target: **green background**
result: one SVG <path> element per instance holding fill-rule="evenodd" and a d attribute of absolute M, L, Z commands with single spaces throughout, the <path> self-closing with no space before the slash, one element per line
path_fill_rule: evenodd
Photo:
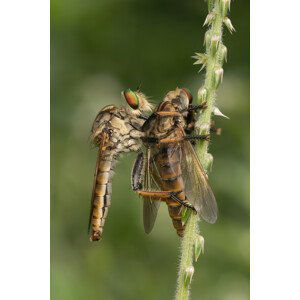
<path fill-rule="evenodd" d="M 195 94 L 203 82 L 203 72 L 199 73 L 191 58 L 194 52 L 203 51 L 204 21 L 207 9 L 205 1 L 127 0 L 51 0 L 51 299 L 59 300 L 100 299 L 172 299 L 175 292 L 180 241 L 173 228 L 165 205 L 161 205 L 159 216 L 154 229 L 150 235 L 144 234 L 142 225 L 141 200 L 130 190 L 130 171 L 136 154 L 130 154 L 123 157 L 117 166 L 113 184 L 112 202 L 101 243 L 90 243 L 87 231 L 90 200 L 97 151 L 91 149 L 88 139 L 92 122 L 97 113 L 104 105 L 111 104 L 122 105 L 120 91 L 129 87 L 134 89 L 142 82 L 142 90 L 156 103 L 162 99 L 166 92 L 179 86 L 188 88 Z M 224 67 L 224 81 L 218 92 L 218 106 L 230 119 L 214 118 L 223 131 L 221 137 L 214 137 L 210 149 L 215 158 L 210 180 L 220 208 L 219 218 L 216 225 L 200 224 L 202 234 L 205 238 L 205 253 L 198 261 L 192 286 L 192 299 L 221 300 L 238 300 L 249 299 L 249 1 L 233 1 L 230 17 L 237 31 L 233 36 L 225 30 L 224 41 L 228 49 L 228 62 Z"/>

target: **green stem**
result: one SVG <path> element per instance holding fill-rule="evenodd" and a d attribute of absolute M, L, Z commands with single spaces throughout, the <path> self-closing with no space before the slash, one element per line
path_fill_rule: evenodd
<path fill-rule="evenodd" d="M 220 11 L 220 4 L 218 0 L 216 0 L 214 6 L 212 13 L 214 13 L 215 17 L 212 23 L 210 28 L 207 32 L 211 37 L 216 36 L 220 37 L 219 46 L 215 55 L 212 55 L 209 43 L 210 42 L 206 43 L 206 55 L 207 59 L 206 66 L 206 75 L 205 79 L 204 88 L 206 92 L 206 99 L 198 99 L 198 103 L 206 102 L 208 108 L 204 110 L 199 119 L 199 126 L 201 134 L 209 134 L 210 130 L 211 118 L 216 96 L 215 72 L 216 68 L 221 67 L 222 63 L 222 58 L 220 52 L 221 46 L 223 46 L 221 39 L 222 35 L 222 31 L 223 17 Z M 207 167 L 207 157 L 209 142 L 203 140 L 199 145 L 197 151 L 200 160 L 204 167 Z"/>
<path fill-rule="evenodd" d="M 189 290 L 190 284 L 186 283 L 186 272 L 187 268 L 193 266 L 194 248 L 195 235 L 198 231 L 198 218 L 197 214 L 192 213 L 189 218 L 185 227 L 185 231 L 184 236 L 182 239 L 181 250 L 181 257 L 179 270 L 177 284 L 177 288 L 176 299 L 181 300 L 185 300 L 189 298 Z"/>
<path fill-rule="evenodd" d="M 199 117 L 197 124 L 200 134 L 209 134 L 210 130 L 212 114 L 214 109 L 217 89 L 223 78 L 223 72 L 222 65 L 226 59 L 227 49 L 222 42 L 223 23 L 227 26 L 230 32 L 234 31 L 230 21 L 226 16 L 230 6 L 230 0 L 207 0 L 209 11 L 208 19 L 209 28 L 205 36 L 206 54 L 197 54 L 196 58 L 197 60 L 196 64 L 204 64 L 206 71 L 204 86 L 198 91 L 198 104 L 206 103 L 207 108 L 202 113 Z M 196 261 L 203 248 L 204 239 L 199 234 L 199 215 L 191 213 L 185 227 L 185 231 L 181 245 L 181 255 L 177 283 L 176 300 L 185 300 L 189 299 L 190 293 L 190 284 L 193 276 L 194 270 L 193 264 L 194 260 L 194 254 Z M 196 150 L 200 160 L 206 171 L 209 169 L 209 166 L 212 162 L 212 156 L 208 153 L 209 141 L 201 141 Z M 226 24 L 225 20 L 229 20 L 230 24 Z"/>

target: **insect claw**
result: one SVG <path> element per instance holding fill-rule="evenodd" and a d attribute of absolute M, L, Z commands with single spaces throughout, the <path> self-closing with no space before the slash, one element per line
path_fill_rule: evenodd
<path fill-rule="evenodd" d="M 210 142 L 210 133 L 209 135 L 208 133 L 204 139 L 209 142 Z"/>
<path fill-rule="evenodd" d="M 203 109 L 207 109 L 207 101 L 205 101 L 201 104 L 201 108 L 199 109 L 205 110 Z"/>

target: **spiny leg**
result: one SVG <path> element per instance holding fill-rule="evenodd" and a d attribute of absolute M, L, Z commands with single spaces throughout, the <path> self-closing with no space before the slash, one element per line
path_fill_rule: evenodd
<path fill-rule="evenodd" d="M 144 157 L 143 153 L 140 153 L 138 154 L 133 167 L 131 177 L 131 186 L 133 191 L 135 191 L 142 188 L 142 175 L 143 167 Z"/>
<path fill-rule="evenodd" d="M 205 102 L 199 105 L 192 105 L 190 104 L 188 108 L 181 110 L 180 113 L 189 112 L 196 112 L 200 110 L 203 110 L 207 108 L 207 103 Z"/>
<path fill-rule="evenodd" d="M 171 198 L 175 201 L 183 205 L 184 206 L 192 209 L 195 210 L 193 206 L 192 205 L 181 200 L 176 196 L 178 192 L 166 191 L 152 191 L 136 190 L 137 194 L 144 197 L 150 197 L 154 200 L 166 201 L 164 200 L 170 198 Z"/>
<path fill-rule="evenodd" d="M 148 137 L 143 137 L 142 140 L 148 143 L 160 144 L 175 143 L 180 142 L 184 140 L 205 140 L 209 141 L 210 139 L 210 134 L 206 134 L 208 135 L 200 135 L 188 136 L 184 136 L 176 138 L 166 138 Z"/>
<path fill-rule="evenodd" d="M 210 141 L 210 134 L 206 134 L 204 135 L 200 135 L 186 136 L 182 139 L 186 140 L 190 140 L 192 141 L 203 140 Z"/>

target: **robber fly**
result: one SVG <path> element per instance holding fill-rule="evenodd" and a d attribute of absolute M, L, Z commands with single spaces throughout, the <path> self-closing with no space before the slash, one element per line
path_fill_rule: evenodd
<path fill-rule="evenodd" d="M 191 142 L 200 139 L 208 139 L 208 135 L 186 135 L 193 132 L 195 121 L 195 111 L 202 108 L 201 106 L 192 106 L 191 102 L 192 100 L 191 94 L 185 89 L 181 89 L 177 89 L 168 93 L 164 99 L 158 106 L 153 114 L 143 123 L 142 130 L 146 134 L 140 137 L 144 143 L 146 149 L 144 153 L 139 153 L 134 165 L 132 175 L 132 187 L 138 194 L 144 198 L 143 205 L 143 214 L 144 228 L 146 233 L 150 233 L 154 225 L 160 203 L 162 201 L 166 202 L 169 212 L 171 218 L 178 235 L 182 236 L 184 232 L 184 224 L 182 216 L 185 207 L 193 210 L 209 223 L 214 223 L 217 218 L 217 204 L 214 195 L 208 182 L 208 178 L 196 154 Z"/>
<path fill-rule="evenodd" d="M 121 93 L 130 107 L 125 107 L 119 108 L 115 106 L 111 105 L 106 106 L 99 112 L 94 121 L 91 132 L 91 139 L 94 145 L 99 148 L 96 167 L 95 171 L 90 213 L 89 228 L 91 232 L 90 240 L 97 241 L 101 239 L 103 228 L 110 204 L 111 197 L 113 170 L 118 156 L 122 153 L 134 151 L 138 151 L 142 147 L 141 137 L 144 133 L 140 130 L 146 118 L 144 114 L 152 110 L 151 106 L 144 94 L 139 91 L 134 92 L 129 89 Z"/>

